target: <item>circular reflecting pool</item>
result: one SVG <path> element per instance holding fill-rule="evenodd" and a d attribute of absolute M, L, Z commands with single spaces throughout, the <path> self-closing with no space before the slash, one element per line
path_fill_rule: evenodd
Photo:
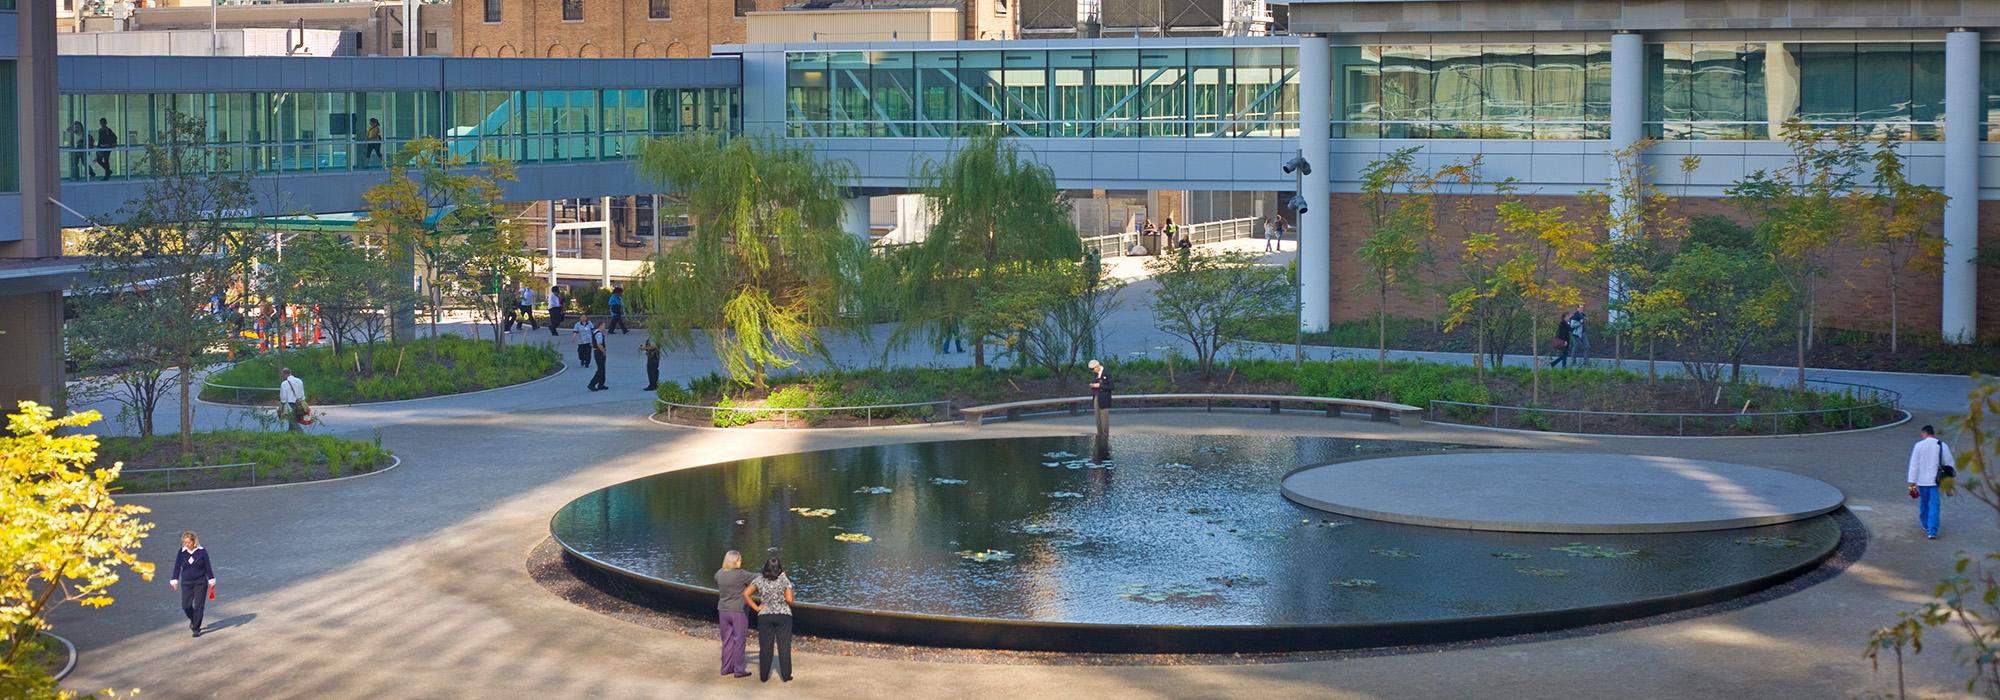
<path fill-rule="evenodd" d="M 830 450 L 737 461 L 654 475 L 588 493 L 559 510 L 551 531 L 567 553 L 674 606 L 707 616 L 714 608 L 713 573 L 726 549 L 742 550 L 749 569 L 777 551 L 797 584 L 799 629 L 825 635 L 953 646 L 1108 651 L 1229 651 L 1346 648 L 1441 641 L 1530 632 L 1648 615 L 1715 602 L 1779 582 L 1822 561 L 1839 543 L 1842 528 L 1829 516 L 1765 527 L 1693 533 L 1626 535 L 1547 535 L 1436 529 L 1335 516 L 1296 505 L 1279 494 L 1278 483 L 1293 468 L 1348 459 L 1465 449 L 1449 444 L 1319 438 L 1133 435 L 1113 439 L 1110 463 L 1092 464 L 1088 437 L 1015 438 L 906 444 Z M 1452 489 L 1410 473 L 1408 488 Z"/>

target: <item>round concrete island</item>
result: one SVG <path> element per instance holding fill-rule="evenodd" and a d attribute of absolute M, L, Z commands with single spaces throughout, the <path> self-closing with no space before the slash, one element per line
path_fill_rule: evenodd
<path fill-rule="evenodd" d="M 1282 494 L 1299 504 L 1338 514 L 1396 523 L 1446 528 L 1511 532 L 1597 534 L 1686 532 L 1754 527 L 1802 520 L 1836 510 L 1845 502 L 1842 492 L 1821 480 L 1777 470 L 1738 464 L 1665 457 L 1612 454 L 1496 451 L 1414 455 L 1352 461 L 1305 468 L 1282 479 Z"/>

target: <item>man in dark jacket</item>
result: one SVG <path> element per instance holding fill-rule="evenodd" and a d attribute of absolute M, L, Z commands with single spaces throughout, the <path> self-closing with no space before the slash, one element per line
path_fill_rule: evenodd
<path fill-rule="evenodd" d="M 183 548 L 176 553 L 173 573 L 168 583 L 180 593 L 183 610 L 189 621 L 193 637 L 201 636 L 201 624 L 208 593 L 215 582 L 215 576 L 208 553 L 199 543 L 195 531 L 185 531 L 182 536 Z"/>

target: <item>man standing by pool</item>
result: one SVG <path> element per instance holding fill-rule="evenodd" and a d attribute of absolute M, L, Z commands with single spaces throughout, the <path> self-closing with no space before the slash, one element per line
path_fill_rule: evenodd
<path fill-rule="evenodd" d="M 602 327 L 594 327 L 589 330 L 590 348 L 591 354 L 596 366 L 596 370 L 590 383 L 587 388 L 592 391 L 603 390 L 607 389 L 606 382 L 607 349 L 607 331 Z"/>
<path fill-rule="evenodd" d="M 1108 412 L 1111 406 L 1113 384 L 1101 362 L 1093 358 L 1088 364 L 1094 375 L 1090 385 L 1092 391 L 1097 430 L 1093 459 L 1100 462 L 1109 459 L 1109 425 Z"/>
<path fill-rule="evenodd" d="M 301 409 L 305 398 L 302 380 L 292 374 L 290 368 L 282 368 L 280 372 L 281 378 L 279 389 L 282 416 L 286 423 L 289 431 L 297 432 L 301 430 Z"/>

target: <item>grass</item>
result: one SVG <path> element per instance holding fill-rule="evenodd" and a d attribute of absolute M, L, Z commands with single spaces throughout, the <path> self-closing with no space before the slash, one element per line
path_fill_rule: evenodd
<path fill-rule="evenodd" d="M 398 400 L 454 394 L 513 385 L 544 377 L 562 367 L 556 350 L 536 345 L 516 344 L 497 354 L 491 342 L 446 335 L 436 339 L 377 346 L 371 364 L 360 347 L 349 345 L 336 357 L 327 346 L 256 356 L 209 376 L 209 384 L 267 388 L 271 390 L 233 390 L 204 386 L 201 399 L 225 403 L 275 404 L 280 367 L 289 367 L 304 381 L 309 404 L 342 404 Z M 432 342 L 437 342 L 437 360 L 432 358 Z"/>
<path fill-rule="evenodd" d="M 1432 401 L 1519 406 L 1529 409 L 1493 411 L 1472 407 L 1449 407 L 1440 417 L 1458 422 L 1542 430 L 1577 429 L 1575 415 L 1550 409 L 1574 409 L 1620 413 L 1714 413 L 1718 418 L 1663 422 L 1630 416 L 1586 417 L 1588 431 L 1627 434 L 1729 434 L 1771 432 L 1770 416 L 1739 422 L 1737 412 L 1824 410 L 1825 414 L 1781 417 L 1783 432 L 1813 432 L 1869 426 L 1895 417 L 1885 409 L 1861 409 L 1874 401 L 1861 395 L 1746 384 L 1728 386 L 1720 396 L 1702 396 L 1694 382 L 1669 377 L 1650 382 L 1642 374 L 1597 367 L 1544 371 L 1540 403 L 1534 406 L 1531 373 L 1523 366 L 1490 371 L 1483 381 L 1470 366 L 1400 361 L 1379 372 L 1374 360 L 1315 361 L 1298 366 L 1282 360 L 1241 360 L 1220 364 L 1211 378 L 1198 377 L 1183 363 L 1146 359 L 1113 362 L 1111 372 L 1121 393 L 1267 393 L 1382 400 L 1429 408 Z M 740 386 L 716 374 L 686 384 L 663 383 L 660 398 L 677 403 L 731 407 L 802 408 L 948 400 L 959 407 L 1007 401 L 1088 394 L 1085 374 L 1060 378 L 1043 369 L 903 368 L 775 377 L 763 391 Z M 734 427 L 776 418 L 775 412 L 716 410 L 711 423 L 719 427 Z M 789 420 L 815 426 L 861 416 L 860 412 L 810 411 L 788 415 Z M 908 421 L 924 419 L 927 407 L 874 412 L 872 418 Z"/>
<path fill-rule="evenodd" d="M 100 437 L 96 465 L 105 466 L 122 461 L 128 469 L 234 465 L 245 465 L 221 469 L 122 474 L 114 485 L 127 494 L 321 480 L 375 471 L 393 463 L 393 455 L 378 443 L 304 433 L 231 430 L 195 433 L 192 452 L 181 452 L 178 435 L 147 437 Z"/>

